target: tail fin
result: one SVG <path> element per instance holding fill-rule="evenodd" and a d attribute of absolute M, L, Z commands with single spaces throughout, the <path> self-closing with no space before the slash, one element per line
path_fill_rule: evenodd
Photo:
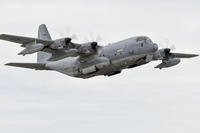
<path fill-rule="evenodd" d="M 52 40 L 52 39 L 45 24 L 43 24 L 39 26 L 38 33 L 38 37 L 39 39 L 48 40 Z M 37 57 L 37 63 L 43 63 L 47 62 L 47 61 L 52 55 L 48 53 L 44 52 L 38 52 Z"/>
<path fill-rule="evenodd" d="M 50 35 L 45 24 L 43 24 L 39 26 L 38 33 L 38 37 L 39 39 L 48 40 L 52 40 Z"/>

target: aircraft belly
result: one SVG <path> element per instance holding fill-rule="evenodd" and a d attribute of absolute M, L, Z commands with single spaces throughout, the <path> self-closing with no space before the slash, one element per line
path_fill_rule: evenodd
<path fill-rule="evenodd" d="M 47 63 L 47 67 L 52 69 L 70 76 L 83 78 L 87 78 L 99 75 L 105 75 L 108 73 L 115 71 L 120 71 L 123 69 L 125 69 L 132 65 L 136 64 L 137 61 L 147 56 L 143 54 L 140 55 L 134 55 L 126 57 L 117 57 L 114 59 L 109 60 L 107 57 L 98 57 L 88 61 L 79 61 L 79 59 L 75 57 L 72 57 L 64 59 L 59 61 Z"/>
<path fill-rule="evenodd" d="M 83 78 L 87 78 L 98 75 L 99 74 L 95 74 L 101 71 L 102 70 L 106 69 L 110 64 L 110 60 L 108 58 L 104 57 L 98 57 L 96 58 L 92 59 L 94 60 L 85 61 L 81 62 L 83 61 L 77 61 L 73 66 L 73 76 L 76 77 Z M 62 73 L 66 73 L 68 75 L 69 71 L 65 70 L 66 71 L 62 71 Z"/>
<path fill-rule="evenodd" d="M 135 56 L 131 56 L 120 59 L 115 60 L 111 61 L 112 65 L 115 67 L 117 67 L 122 68 L 122 69 L 127 67 L 133 64 L 135 64 L 135 62 L 142 58 L 143 58 L 147 55 L 133 55 Z"/>
<path fill-rule="evenodd" d="M 98 69 L 95 71 L 91 73 L 85 74 L 78 75 L 80 76 L 78 77 L 84 78 L 88 78 L 100 75 L 107 75 L 109 73 L 116 71 L 122 71 L 120 70 L 125 69 L 132 65 L 136 64 L 138 60 L 139 60 L 145 57 L 147 55 L 136 55 L 128 57 L 125 58 L 117 59 L 110 61 L 112 63 L 108 65 L 102 69 L 98 70 Z"/>
<path fill-rule="evenodd" d="M 84 62 L 76 61 L 79 59 L 72 57 L 74 58 L 69 58 L 56 62 L 47 64 L 48 67 L 64 74 L 74 77 L 85 78 L 89 78 L 95 76 L 101 75 L 105 75 L 108 73 L 115 71 L 120 71 L 129 67 L 130 66 L 135 65 L 137 61 L 147 56 L 143 54 L 141 55 L 135 55 L 127 57 L 122 58 L 118 58 L 110 60 L 108 58 L 104 57 L 99 57 L 90 62 Z"/>

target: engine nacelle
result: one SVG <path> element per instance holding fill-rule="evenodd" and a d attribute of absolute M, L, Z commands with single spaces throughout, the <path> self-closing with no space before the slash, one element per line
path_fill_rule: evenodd
<path fill-rule="evenodd" d="M 40 43 L 36 44 L 35 44 L 27 46 L 24 50 L 19 53 L 18 55 L 23 55 L 30 54 L 41 51 L 44 47 L 44 45 Z"/>
<path fill-rule="evenodd" d="M 88 43 L 82 44 L 82 46 L 80 46 L 78 50 L 79 50 L 79 54 L 88 55 L 89 55 L 93 54 L 97 52 L 99 47 L 97 42 L 90 42 Z"/>
<path fill-rule="evenodd" d="M 155 52 L 153 56 L 155 57 L 152 57 L 156 60 L 163 60 L 163 59 L 168 57 L 169 55 L 170 57 L 170 51 L 172 51 L 168 48 L 164 48 L 166 49 L 161 49 L 156 52 Z"/>
<path fill-rule="evenodd" d="M 174 59 L 163 60 L 162 63 L 155 67 L 155 68 L 159 68 L 159 69 L 171 67 L 177 65 L 181 62 L 181 60 L 176 58 L 172 58 Z"/>
<path fill-rule="evenodd" d="M 65 39 L 57 39 L 59 40 L 55 40 L 54 43 L 51 44 L 50 47 L 51 48 L 56 50 L 61 49 L 63 49 L 66 44 L 65 43 Z"/>
<path fill-rule="evenodd" d="M 61 38 L 63 39 L 58 39 L 54 41 L 55 42 L 51 44 L 50 47 L 51 48 L 56 50 L 61 49 L 62 49 L 68 46 L 69 48 L 69 44 L 70 44 L 72 39 L 70 38 Z"/>

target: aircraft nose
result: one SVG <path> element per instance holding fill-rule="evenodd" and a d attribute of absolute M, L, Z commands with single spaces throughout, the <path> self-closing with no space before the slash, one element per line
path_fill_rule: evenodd
<path fill-rule="evenodd" d="M 155 42 L 153 45 L 153 48 L 156 52 L 158 50 L 158 46 Z"/>

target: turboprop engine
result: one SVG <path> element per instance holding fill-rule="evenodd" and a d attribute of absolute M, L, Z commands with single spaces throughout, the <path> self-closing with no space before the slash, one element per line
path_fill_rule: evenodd
<path fill-rule="evenodd" d="M 82 54 L 85 55 L 89 55 L 93 54 L 97 52 L 99 47 L 97 42 L 91 42 L 83 44 L 78 48 L 78 53 L 82 55 Z"/>
<path fill-rule="evenodd" d="M 36 44 L 34 44 L 26 46 L 26 48 L 24 50 L 17 54 L 19 55 L 23 55 L 30 54 L 41 51 L 44 47 L 44 45 L 40 43 Z"/>
<path fill-rule="evenodd" d="M 54 41 L 55 42 L 51 44 L 50 47 L 51 48 L 57 50 L 62 49 L 70 45 L 72 39 L 70 38 L 61 38 L 63 39 L 58 39 Z"/>

